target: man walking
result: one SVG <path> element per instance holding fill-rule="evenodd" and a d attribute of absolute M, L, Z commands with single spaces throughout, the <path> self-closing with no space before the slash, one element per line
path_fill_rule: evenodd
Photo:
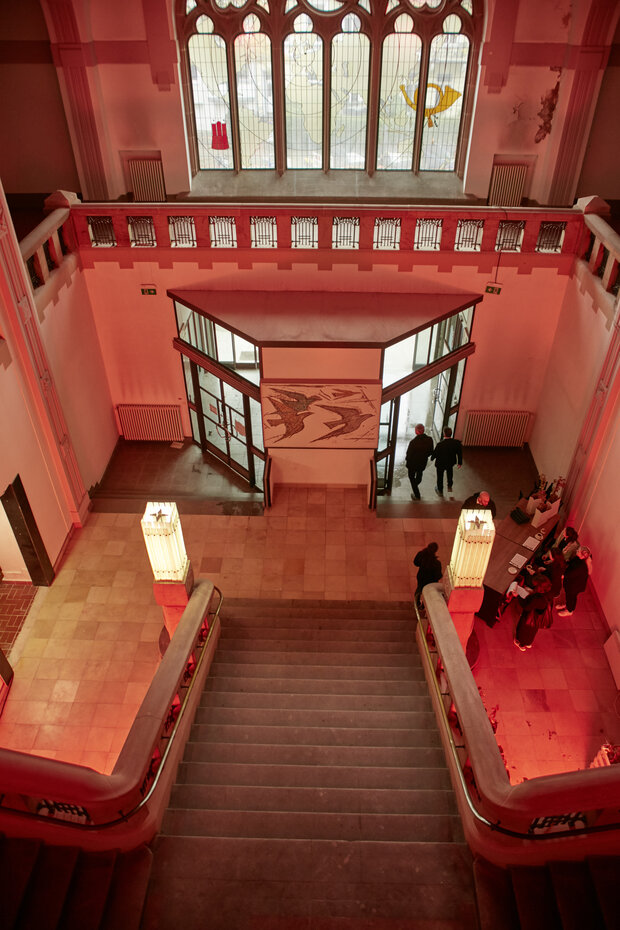
<path fill-rule="evenodd" d="M 409 443 L 406 454 L 406 464 L 412 490 L 411 498 L 416 500 L 420 500 L 420 495 L 419 486 L 429 457 L 433 451 L 434 445 L 432 438 L 425 432 L 425 428 L 423 424 L 419 423 L 415 426 L 415 436 Z"/>
<path fill-rule="evenodd" d="M 437 478 L 437 482 L 435 490 L 439 496 L 443 496 L 443 478 L 445 473 L 447 481 L 447 490 L 452 492 L 453 482 L 453 468 L 456 463 L 459 470 L 462 465 L 462 445 L 460 441 L 452 438 L 452 429 L 446 426 L 443 431 L 443 439 L 438 442 L 434 450 L 431 454 L 431 458 L 435 461 Z"/>

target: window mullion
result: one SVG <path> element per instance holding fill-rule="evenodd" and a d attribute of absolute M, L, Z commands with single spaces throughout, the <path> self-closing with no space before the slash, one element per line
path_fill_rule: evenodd
<path fill-rule="evenodd" d="M 422 56 L 419 77 L 413 152 L 412 163 L 412 172 L 418 175 L 420 168 L 422 136 L 423 130 L 429 68 L 430 49 L 431 43 L 426 35 L 422 39 Z"/>
<path fill-rule="evenodd" d="M 333 36 L 330 34 L 326 36 L 319 32 L 323 45 L 323 94 L 322 111 L 323 139 L 322 156 L 323 160 L 322 169 L 325 174 L 329 171 L 330 163 L 331 110 L 331 75 L 333 51 Z"/>
<path fill-rule="evenodd" d="M 238 102 L 236 78 L 236 68 L 234 50 L 234 40 L 231 38 L 226 40 L 226 54 L 228 74 L 229 94 L 231 125 L 231 133 L 232 137 L 231 141 L 233 157 L 233 167 L 235 174 L 239 172 L 241 165 L 241 156 Z"/>
<path fill-rule="evenodd" d="M 281 35 L 276 41 L 272 35 L 271 47 L 272 51 L 272 62 L 273 74 L 272 78 L 274 111 L 273 116 L 274 124 L 276 168 L 278 175 L 282 176 L 286 169 L 286 146 L 284 84 L 284 58 Z"/>
<path fill-rule="evenodd" d="M 370 72 L 369 103 L 367 115 L 366 160 L 366 169 L 369 176 L 373 176 L 376 170 L 378 138 L 379 105 L 381 73 L 381 56 L 382 44 L 380 39 L 376 34 L 371 37 L 370 48 Z"/>

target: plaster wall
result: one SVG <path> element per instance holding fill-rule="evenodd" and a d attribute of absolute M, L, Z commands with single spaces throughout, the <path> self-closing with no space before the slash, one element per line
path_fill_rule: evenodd
<path fill-rule="evenodd" d="M 583 422 L 594 393 L 610 338 L 609 320 L 598 304 L 596 292 L 592 286 L 598 283 L 588 272 L 584 263 L 580 263 L 576 274 L 569 281 L 558 321 L 557 331 L 550 349 L 537 408 L 537 415 L 530 440 L 530 448 L 540 470 L 551 477 L 566 476 Z"/>
<path fill-rule="evenodd" d="M 54 564 L 60 553 L 71 528 L 71 524 L 53 471 L 48 467 L 45 448 L 37 426 L 36 412 L 32 407 L 15 360 L 11 360 L 9 364 L 0 366 L 0 435 L 4 437 L 0 459 L 0 490 L 2 494 L 19 473 L 41 536 L 50 560 Z M 4 510 L 0 507 L 4 518 L 0 523 L 0 564 L 7 580 L 28 582 L 30 578 L 9 524 L 4 515 Z"/>
<path fill-rule="evenodd" d="M 118 437 L 105 368 L 84 278 L 75 256 L 71 255 L 65 258 L 60 269 L 55 271 L 47 284 L 36 292 L 37 308 L 41 318 L 40 331 L 79 467 L 83 483 L 87 490 L 100 479 L 111 456 Z"/>

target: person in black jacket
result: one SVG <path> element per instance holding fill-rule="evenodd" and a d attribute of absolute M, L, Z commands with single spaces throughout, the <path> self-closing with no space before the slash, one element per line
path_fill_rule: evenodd
<path fill-rule="evenodd" d="M 533 591 L 523 600 L 523 608 L 516 628 L 514 641 L 520 650 L 524 651 L 532 646 L 535 637 L 539 629 L 551 627 L 552 621 L 552 608 L 551 585 L 550 579 L 541 575 L 533 577 L 532 583 Z"/>
<path fill-rule="evenodd" d="M 417 587 L 414 595 L 416 604 L 420 610 L 422 607 L 420 597 L 424 586 L 431 583 L 437 582 L 441 579 L 443 572 L 440 560 L 437 558 L 438 544 L 435 542 L 431 542 L 423 549 L 419 551 L 414 557 L 413 564 L 418 567 L 417 580 Z"/>
<path fill-rule="evenodd" d="M 443 431 L 443 439 L 439 441 L 430 457 L 435 461 L 436 468 L 437 480 L 435 491 L 439 496 L 443 496 L 443 477 L 445 472 L 447 480 L 447 490 L 452 492 L 453 480 L 453 468 L 455 463 L 460 470 L 463 460 L 462 449 L 462 445 L 460 441 L 452 438 L 452 429 L 446 426 Z"/>
<path fill-rule="evenodd" d="M 469 509 L 475 510 L 482 509 L 490 510 L 493 520 L 496 516 L 496 506 L 494 502 L 487 491 L 481 491 L 473 494 L 464 501 L 460 510 Z"/>
<path fill-rule="evenodd" d="M 588 578 L 591 570 L 591 552 L 587 546 L 580 546 L 575 555 L 567 562 L 563 580 L 563 589 L 565 594 L 566 606 L 558 610 L 558 616 L 570 616 L 574 612 L 579 594 L 586 590 Z"/>
<path fill-rule="evenodd" d="M 420 500 L 420 493 L 419 486 L 430 455 L 433 451 L 434 445 L 433 439 L 429 435 L 425 433 L 425 426 L 420 423 L 415 426 L 415 436 L 409 443 L 406 454 L 406 464 L 412 489 L 412 499 Z"/>

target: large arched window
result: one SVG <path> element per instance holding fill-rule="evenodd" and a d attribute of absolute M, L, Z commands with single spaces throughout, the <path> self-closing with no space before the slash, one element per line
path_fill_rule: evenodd
<path fill-rule="evenodd" d="M 462 173 L 468 126 L 466 121 L 475 78 L 471 67 L 480 38 L 482 0 L 179 0 L 177 15 L 193 169 L 197 170 L 348 170 Z"/>

